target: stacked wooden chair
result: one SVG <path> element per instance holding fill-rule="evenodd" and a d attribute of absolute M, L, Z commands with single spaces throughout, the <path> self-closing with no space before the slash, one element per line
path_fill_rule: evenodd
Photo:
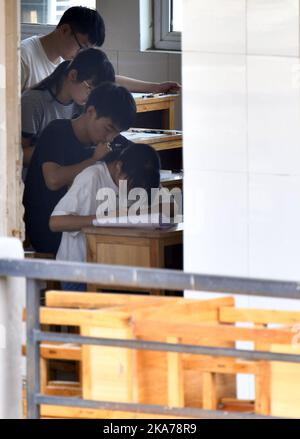
<path fill-rule="evenodd" d="M 261 361 L 249 361 L 226 357 L 215 357 L 182 353 L 150 351 L 114 347 L 45 343 L 41 344 L 41 392 L 48 395 L 60 395 L 95 400 L 162 405 L 172 407 L 184 407 L 229 410 L 266 415 L 300 417 L 300 365 L 295 363 L 285 363 Z M 295 343 L 295 326 L 300 320 L 300 312 L 274 311 L 235 308 L 232 296 L 208 300 L 190 300 L 179 298 L 113 294 L 77 293 L 50 291 L 46 293 L 46 305 L 40 309 L 40 320 L 43 325 L 59 325 L 76 327 L 81 335 L 96 337 L 154 341 L 234 348 L 238 341 L 253 342 L 256 350 L 279 352 L 300 353 L 300 348 Z M 44 405 L 41 409 L 42 417 L 85 418 L 149 417 L 150 415 Z M 52 381 L 49 376 L 49 365 L 52 360 L 77 362 L 79 372 L 76 380 L 72 382 Z M 250 374 L 255 376 L 255 401 L 241 401 L 237 399 L 236 378 L 237 374 Z M 248 327 L 236 326 L 239 322 L 252 324 Z"/>

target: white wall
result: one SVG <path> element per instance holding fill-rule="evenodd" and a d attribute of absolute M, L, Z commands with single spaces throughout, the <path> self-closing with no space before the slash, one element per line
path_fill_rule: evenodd
<path fill-rule="evenodd" d="M 185 175 L 185 270 L 204 273 L 246 276 L 293 280 L 300 279 L 299 249 L 300 245 L 300 125 L 299 0 L 184 0 L 183 68 L 184 161 Z M 279 308 L 300 309 L 300 302 L 239 298 L 238 305 L 246 305 Z M 196 295 L 190 292 L 189 297 Z"/>
<path fill-rule="evenodd" d="M 181 54 L 176 53 L 158 52 L 140 52 L 140 12 L 147 15 L 148 7 L 147 9 L 148 0 L 141 0 L 141 4 L 142 10 L 140 11 L 140 0 L 101 0 L 99 3 L 99 11 L 103 17 L 106 24 L 107 32 L 106 40 L 103 48 L 110 58 L 114 65 L 115 69 L 118 74 L 135 78 L 147 81 L 160 82 L 173 80 L 181 83 Z M 181 103 L 179 98 L 175 114 L 175 124 L 177 129 L 181 129 Z"/>
<path fill-rule="evenodd" d="M 19 9 L 20 4 L 18 0 L 13 0 L 9 2 L 0 0 L 0 103 L 0 186 L 1 190 L 0 199 L 0 236 L 12 236 L 21 238 L 23 234 L 23 224 L 22 217 L 23 215 L 22 196 L 23 189 L 21 180 L 22 160 L 20 144 L 21 131 L 20 124 L 20 62 L 18 49 L 19 45 L 20 30 Z"/>
<path fill-rule="evenodd" d="M 0 97 L 1 101 L 0 116 L 0 185 L 1 189 L 0 200 L 0 258 L 24 258 L 21 241 L 5 236 L 22 236 L 21 185 L 20 110 L 19 54 L 17 49 L 19 45 L 20 26 L 19 11 L 20 2 L 16 0 L 6 1 L 0 0 Z M 7 418 L 20 418 L 22 413 L 22 385 L 21 356 L 22 334 L 22 308 L 25 303 L 25 285 L 23 279 L 17 279 L 0 277 L 0 419 Z"/>
<path fill-rule="evenodd" d="M 183 47 L 184 119 L 185 141 L 184 151 L 185 169 L 185 216 L 186 222 L 185 269 L 222 274 L 270 277 L 276 279 L 300 279 L 298 248 L 300 244 L 299 220 L 300 216 L 300 108 L 299 21 L 299 0 L 186 0 L 184 14 L 185 23 Z"/>

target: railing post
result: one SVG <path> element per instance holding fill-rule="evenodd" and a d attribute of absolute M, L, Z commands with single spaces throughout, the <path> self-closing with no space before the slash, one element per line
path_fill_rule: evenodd
<path fill-rule="evenodd" d="M 38 393 L 40 393 L 40 363 L 39 342 L 36 341 L 34 335 L 34 331 L 40 329 L 40 320 L 39 316 L 40 300 L 40 282 L 33 279 L 27 279 L 26 290 L 26 314 L 27 352 L 27 398 L 27 419 L 38 419 L 40 416 L 40 406 L 36 403 L 35 398 Z"/>

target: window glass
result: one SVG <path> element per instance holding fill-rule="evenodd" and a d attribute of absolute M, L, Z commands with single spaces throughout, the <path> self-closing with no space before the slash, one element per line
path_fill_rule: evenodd
<path fill-rule="evenodd" d="M 21 23 L 38 24 L 47 24 L 56 25 L 59 21 L 65 10 L 72 6 L 84 6 L 96 9 L 96 0 L 28 0 L 21 0 Z"/>
<path fill-rule="evenodd" d="M 172 9 L 171 26 L 171 31 L 178 32 L 182 32 L 182 24 L 183 4 L 183 0 L 172 0 L 172 6 L 171 11 Z"/>

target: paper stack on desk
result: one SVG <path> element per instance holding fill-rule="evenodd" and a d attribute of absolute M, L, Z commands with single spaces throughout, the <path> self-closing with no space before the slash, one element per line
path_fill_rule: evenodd
<path fill-rule="evenodd" d="M 154 95 L 150 93 L 132 93 L 133 98 L 136 99 L 140 99 L 153 97 Z"/>
<path fill-rule="evenodd" d="M 101 218 L 93 220 L 93 225 L 97 227 L 111 227 L 128 228 L 151 229 L 158 229 L 162 230 L 167 229 L 174 227 L 174 225 L 167 219 L 162 215 L 157 213 L 155 214 L 144 214 L 137 216 L 130 216 L 111 217 Z"/>
<path fill-rule="evenodd" d="M 165 170 L 161 169 L 160 172 L 160 177 L 161 181 L 170 179 L 172 176 L 173 175 L 172 170 Z"/>
<path fill-rule="evenodd" d="M 140 99 L 157 98 L 161 98 L 174 96 L 178 96 L 178 93 L 169 94 L 165 93 L 140 93 L 135 92 L 131 93 L 134 99 Z"/>
<path fill-rule="evenodd" d="M 151 138 L 152 139 L 156 137 L 160 137 L 163 135 L 160 133 L 154 133 L 139 131 L 141 132 L 131 131 L 126 131 L 128 132 L 123 132 L 121 133 L 126 139 L 131 141 L 134 142 L 135 140 L 143 138 L 143 139 L 147 138 Z"/>

